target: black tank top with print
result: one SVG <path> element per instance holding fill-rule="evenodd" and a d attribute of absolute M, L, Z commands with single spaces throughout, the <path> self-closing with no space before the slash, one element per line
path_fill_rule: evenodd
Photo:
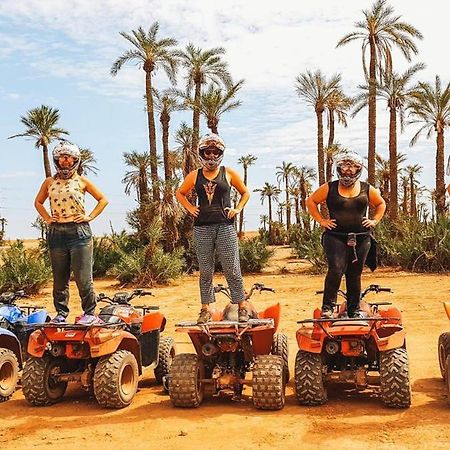
<path fill-rule="evenodd" d="M 347 198 L 340 195 L 338 190 L 339 182 L 338 180 L 329 183 L 329 190 L 326 202 L 329 212 L 331 218 L 336 220 L 337 227 L 331 231 L 346 233 L 354 232 L 353 233 L 367 232 L 369 230 L 362 225 L 363 218 L 365 218 L 369 202 L 369 184 L 364 182 L 360 182 L 360 192 L 356 197 Z"/>
<path fill-rule="evenodd" d="M 218 224 L 233 224 L 235 219 L 228 219 L 224 209 L 231 206 L 231 187 L 227 180 L 225 167 L 221 165 L 218 175 L 212 180 L 208 180 L 204 175 L 202 169 L 198 169 L 197 177 L 195 185 L 195 190 L 197 194 L 197 203 L 200 209 L 198 217 L 195 218 L 194 223 L 195 226 Z"/>

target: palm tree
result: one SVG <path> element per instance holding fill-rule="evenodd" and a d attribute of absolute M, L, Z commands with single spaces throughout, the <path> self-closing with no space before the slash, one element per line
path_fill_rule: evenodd
<path fill-rule="evenodd" d="M 93 153 L 90 149 L 80 148 L 80 163 L 77 171 L 80 176 L 89 172 L 90 172 L 96 175 L 98 172 L 98 168 L 95 166 L 96 160 Z"/>
<path fill-rule="evenodd" d="M 215 86 L 212 82 L 201 96 L 200 105 L 200 110 L 207 120 L 207 126 L 211 131 L 213 133 L 218 134 L 218 125 L 221 115 L 238 107 L 243 103 L 239 100 L 234 100 L 234 98 L 244 83 L 244 79 L 238 82 L 225 91 L 223 88 Z M 195 107 L 195 105 L 191 105 L 191 107 Z"/>
<path fill-rule="evenodd" d="M 302 210 L 306 213 L 306 198 L 308 197 L 311 186 L 311 182 L 316 178 L 316 173 L 314 169 L 309 167 L 304 166 L 300 166 L 295 168 L 294 174 L 298 185 L 300 189 L 300 202 Z"/>
<path fill-rule="evenodd" d="M 330 95 L 328 99 L 326 104 L 326 108 L 328 112 L 328 123 L 329 131 L 328 148 L 334 146 L 335 128 L 335 117 L 337 117 L 339 123 L 346 127 L 347 127 L 347 112 L 351 107 L 353 103 L 353 98 L 347 97 L 341 89 L 337 89 Z"/>
<path fill-rule="evenodd" d="M 386 100 L 390 115 L 389 128 L 389 138 L 390 200 L 388 207 L 389 217 L 393 220 L 397 219 L 398 211 L 398 185 L 397 130 L 397 115 L 399 116 L 401 133 L 404 129 L 404 114 L 406 107 L 414 89 L 408 86 L 412 78 L 417 72 L 426 66 L 422 63 L 418 63 L 411 67 L 402 74 L 390 71 L 381 71 L 381 83 L 377 83 L 377 96 Z M 355 98 L 356 105 L 353 115 L 357 114 L 362 108 L 368 105 L 369 93 L 368 85 L 359 87 L 363 92 Z"/>
<path fill-rule="evenodd" d="M 135 151 L 131 152 L 124 152 L 123 156 L 125 164 L 134 170 L 127 171 L 122 181 L 125 185 L 125 194 L 130 195 L 132 189 L 135 189 L 137 194 L 137 200 L 140 205 L 141 206 L 149 202 L 148 170 L 151 166 L 151 156 L 147 153 L 139 153 Z"/>
<path fill-rule="evenodd" d="M 390 72 L 392 68 L 392 57 L 391 50 L 393 46 L 397 47 L 409 62 L 412 54 L 417 54 L 418 50 L 412 38 L 422 39 L 422 34 L 413 26 L 400 20 L 400 16 L 393 16 L 394 9 L 386 4 L 386 0 L 377 0 L 372 5 L 371 9 L 363 11 L 364 20 L 354 23 L 358 31 L 347 34 L 338 42 L 337 48 L 356 40 L 362 41 L 362 51 L 363 69 L 368 85 L 369 95 L 368 104 L 369 108 L 368 115 L 368 182 L 373 185 L 375 181 L 376 124 L 376 102 L 377 80 L 380 69 L 384 67 L 385 72 Z M 369 70 L 367 70 L 367 49 L 369 49 Z"/>
<path fill-rule="evenodd" d="M 319 184 L 321 185 L 325 182 L 324 167 L 323 123 L 323 119 L 322 115 L 325 110 L 328 101 L 335 91 L 340 89 L 340 74 L 333 75 L 329 81 L 319 70 L 314 73 L 308 71 L 304 74 L 300 74 L 296 79 L 296 91 L 300 98 L 303 98 L 306 102 L 314 107 L 317 119 L 317 146 L 318 164 Z"/>
<path fill-rule="evenodd" d="M 290 205 L 289 192 L 290 188 L 289 183 L 293 173 L 294 173 L 295 166 L 291 163 L 287 163 L 283 161 L 281 166 L 277 166 L 278 171 L 276 172 L 277 178 L 278 183 L 284 183 L 285 187 L 285 191 L 286 197 L 285 196 L 286 219 L 286 225 L 288 231 L 290 227 Z"/>
<path fill-rule="evenodd" d="M 273 220 L 272 219 L 272 201 L 277 200 L 279 195 L 281 191 L 278 187 L 267 182 L 265 182 L 264 186 L 260 189 L 255 189 L 254 192 L 260 192 L 261 204 L 263 204 L 266 197 L 268 200 L 269 232 L 269 236 L 271 236 L 272 224 Z"/>
<path fill-rule="evenodd" d="M 169 126 L 171 115 L 174 112 L 184 109 L 184 106 L 179 103 L 176 97 L 171 90 L 166 90 L 160 93 L 155 89 L 153 91 L 155 103 L 154 106 L 159 113 L 159 119 L 161 124 L 162 130 L 163 157 L 164 167 L 164 177 L 166 184 L 171 176 L 172 171 L 169 160 Z"/>
<path fill-rule="evenodd" d="M 59 119 L 59 110 L 45 105 L 40 105 L 42 106 L 29 110 L 26 115 L 21 117 L 21 122 L 26 128 L 25 132 L 10 136 L 8 139 L 19 137 L 31 138 L 36 140 L 35 146 L 38 150 L 42 146 L 45 176 L 50 177 L 52 176 L 48 153 L 48 148 L 51 142 L 56 139 L 62 139 L 61 135 L 69 135 L 69 132 L 56 126 Z"/>
<path fill-rule="evenodd" d="M 410 208 L 409 213 L 412 217 L 417 218 L 416 192 L 417 184 L 416 176 L 420 174 L 422 170 L 421 166 L 417 164 L 409 165 L 405 168 L 406 174 L 409 180 L 410 204 Z"/>
<path fill-rule="evenodd" d="M 266 227 L 269 221 L 269 219 L 268 215 L 262 214 L 264 215 L 260 215 L 260 222 L 263 227 L 263 230 L 266 231 Z"/>
<path fill-rule="evenodd" d="M 409 176 L 405 175 L 401 175 L 400 180 L 402 188 L 403 195 L 402 198 L 402 211 L 405 216 L 408 214 L 408 207 L 409 189 L 409 185 L 410 179 L 409 181 Z"/>
<path fill-rule="evenodd" d="M 420 82 L 417 87 L 411 95 L 412 99 L 407 107 L 409 114 L 413 119 L 408 123 L 421 125 L 419 129 L 410 142 L 411 147 L 416 143 L 423 131 L 427 132 L 426 136 L 429 138 L 435 130 L 436 134 L 436 155 L 435 159 L 436 175 L 436 212 L 438 216 L 443 214 L 445 210 L 445 189 L 444 166 L 444 135 L 445 129 L 450 125 L 450 83 L 442 90 L 440 77 L 436 76 L 434 85 L 424 82 Z"/>
<path fill-rule="evenodd" d="M 347 149 L 343 147 L 338 143 L 334 143 L 333 145 L 329 146 L 325 149 L 326 161 L 326 181 L 328 182 L 332 181 L 332 175 L 333 164 L 337 156 L 347 152 Z"/>
<path fill-rule="evenodd" d="M 256 162 L 257 158 L 256 156 L 249 154 L 248 155 L 240 157 L 237 162 L 243 166 L 244 173 L 243 180 L 245 185 L 247 186 L 248 182 L 248 167 L 252 165 Z M 243 229 L 244 215 L 244 210 L 242 210 L 239 216 L 239 236 L 242 236 Z"/>
<path fill-rule="evenodd" d="M 380 192 L 383 198 L 385 199 L 388 209 L 390 208 L 390 204 L 392 200 L 391 170 L 390 161 L 389 159 L 385 159 L 380 155 L 376 153 L 376 183 L 380 188 Z M 406 160 L 406 156 L 399 152 L 396 156 L 395 166 L 397 171 L 400 164 Z M 397 201 L 398 203 L 398 196 Z M 397 209 L 398 211 L 398 204 Z"/>
<path fill-rule="evenodd" d="M 184 177 L 198 166 L 198 160 L 196 152 L 192 152 L 192 137 L 193 133 L 192 129 L 184 122 L 182 122 L 178 130 L 176 131 L 174 139 L 178 145 L 177 150 L 181 153 L 182 157 L 181 158 L 183 162 L 182 165 L 183 177 Z"/>
<path fill-rule="evenodd" d="M 221 81 L 227 87 L 232 87 L 232 81 L 231 76 L 228 70 L 227 63 L 222 60 L 221 55 L 225 54 L 225 49 L 220 47 L 204 50 L 195 46 L 190 42 L 184 51 L 178 52 L 183 67 L 187 69 L 187 87 L 188 97 L 192 89 L 194 89 L 193 110 L 193 117 L 192 152 L 196 154 L 198 145 L 200 129 L 200 106 L 202 90 L 202 86 L 210 81 L 218 85 Z"/>
<path fill-rule="evenodd" d="M 135 62 L 145 71 L 145 92 L 149 139 L 150 153 L 151 159 L 150 164 L 152 184 L 152 191 L 153 201 L 159 201 L 159 186 L 157 162 L 157 154 L 156 133 L 154 115 L 152 74 L 160 68 L 164 70 L 171 82 L 175 83 L 175 79 L 178 62 L 176 52 L 172 49 L 177 43 L 176 39 L 169 38 L 157 39 L 159 28 L 158 22 L 154 22 L 146 33 L 141 26 L 136 30 L 132 30 L 130 34 L 120 31 L 120 35 L 126 39 L 132 46 L 132 50 L 128 50 L 119 57 L 113 64 L 110 71 L 112 76 L 116 75 L 125 63 L 130 62 Z"/>

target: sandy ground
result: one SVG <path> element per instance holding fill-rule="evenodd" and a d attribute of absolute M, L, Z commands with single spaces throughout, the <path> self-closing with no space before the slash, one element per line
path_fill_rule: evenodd
<path fill-rule="evenodd" d="M 254 304 L 260 309 L 279 301 L 282 306 L 281 330 L 289 335 L 291 380 L 287 388 L 286 406 L 282 411 L 265 413 L 252 407 L 250 387 L 245 389 L 246 401 L 236 404 L 228 398 L 207 398 L 200 408 L 193 410 L 175 409 L 155 381 L 151 371 L 144 374 L 137 394 L 131 406 L 123 410 L 106 410 L 99 407 L 94 400 L 76 387 L 70 388 L 61 403 L 45 408 L 30 407 L 19 389 L 9 402 L 0 405 L 0 449 L 37 448 L 83 449 L 92 448 L 224 449 L 321 448 L 389 449 L 406 448 L 437 449 L 450 447 L 450 411 L 439 370 L 437 356 L 437 340 L 440 333 L 450 329 L 450 325 L 441 303 L 450 296 L 450 277 L 440 275 L 419 275 L 384 270 L 364 274 L 363 284 L 375 283 L 391 287 L 395 293 L 386 295 L 403 311 L 409 353 L 413 396 L 411 409 L 405 410 L 391 410 L 383 407 L 375 392 L 346 390 L 331 391 L 329 403 L 320 407 L 302 407 L 297 404 L 293 391 L 292 372 L 297 347 L 295 339 L 296 321 L 310 316 L 312 309 L 320 304 L 320 298 L 313 293 L 322 287 L 323 277 L 305 274 L 305 264 L 292 258 L 287 247 L 277 251 L 270 267 L 263 274 L 245 277 L 246 287 L 259 280 L 276 289 L 276 294 L 266 293 L 253 297 Z M 158 304 L 169 321 L 165 333 L 176 338 L 178 352 L 193 351 L 186 335 L 174 332 L 174 323 L 179 320 L 195 319 L 199 308 L 197 276 L 184 278 L 167 287 L 154 288 L 152 302 Z M 113 280 L 96 281 L 97 292 L 114 292 Z M 51 307 L 49 287 L 35 302 Z M 72 289 L 72 318 L 79 311 L 78 298 Z M 225 298 L 218 298 L 218 304 L 225 305 Z"/>

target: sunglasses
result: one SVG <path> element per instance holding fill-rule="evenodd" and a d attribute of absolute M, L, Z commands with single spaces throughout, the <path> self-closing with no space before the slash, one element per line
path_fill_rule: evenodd
<path fill-rule="evenodd" d="M 210 147 L 203 150 L 202 151 L 204 155 L 211 155 L 218 156 L 222 153 L 221 150 L 218 149 L 214 147 Z"/>

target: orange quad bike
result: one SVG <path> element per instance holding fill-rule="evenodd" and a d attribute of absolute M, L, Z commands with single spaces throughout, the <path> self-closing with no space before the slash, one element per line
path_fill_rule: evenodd
<path fill-rule="evenodd" d="M 275 304 L 258 314 L 253 307 L 248 322 L 237 322 L 237 305 L 229 304 L 224 311 L 212 310 L 212 320 L 204 324 L 193 322 L 181 322 L 176 325 L 176 331 L 187 332 L 194 346 L 196 353 L 179 354 L 174 357 L 169 376 L 169 395 L 174 406 L 191 408 L 199 406 L 203 401 L 206 387 L 215 397 L 222 393 L 231 394 L 233 400 L 240 400 L 244 384 L 251 384 L 253 392 L 253 404 L 257 409 L 278 410 L 283 408 L 285 401 L 285 385 L 289 379 L 288 362 L 288 343 L 286 334 L 276 333 L 280 318 L 280 304 Z M 275 291 L 259 283 L 255 283 L 247 295 L 248 300 L 254 291 Z M 221 292 L 231 299 L 229 288 L 218 284 L 214 292 Z M 252 372 L 252 380 L 245 380 L 246 372 Z"/>
<path fill-rule="evenodd" d="M 348 318 L 346 311 L 346 302 L 336 306 L 333 318 L 321 318 L 321 309 L 315 309 L 313 319 L 298 321 L 301 325 L 296 334 L 299 350 L 296 356 L 295 369 L 295 391 L 298 402 L 302 405 L 321 405 L 327 401 L 327 389 L 334 383 L 352 384 L 360 391 L 372 386 L 378 386 L 382 402 L 388 407 L 397 408 L 408 408 L 411 403 L 411 394 L 405 332 L 400 311 L 396 307 L 380 308 L 392 304 L 388 302 L 373 302 L 367 303 L 362 299 L 370 292 L 391 292 L 391 288 L 384 288 L 377 285 L 371 285 L 362 292 L 360 308 L 364 315 L 364 319 L 356 318 Z M 338 294 L 346 298 L 346 294 L 340 290 Z"/>
<path fill-rule="evenodd" d="M 103 323 L 93 325 L 50 323 L 35 326 L 36 330 L 30 335 L 28 346 L 29 359 L 24 368 L 22 382 L 24 396 L 32 405 L 40 406 L 53 404 L 62 398 L 70 381 L 80 383 L 82 388 L 89 392 L 93 392 L 99 404 L 108 408 L 123 408 L 130 404 L 137 390 L 139 377 L 145 369 L 153 368 L 157 382 L 164 384 L 175 352 L 174 340 L 170 337 L 161 337 L 161 332 L 165 329 L 166 319 L 156 306 L 134 306 L 130 304 L 134 298 L 152 294 L 141 289 L 137 289 L 132 292 L 118 292 L 111 298 L 99 293 L 98 300 L 109 304 L 101 309 L 99 316 Z"/>
<path fill-rule="evenodd" d="M 440 370 L 446 386 L 447 395 L 449 406 L 450 404 L 450 332 L 444 332 L 439 336 L 438 345 L 438 350 Z M 444 307 L 448 317 L 450 320 L 450 302 L 444 302 Z"/>

